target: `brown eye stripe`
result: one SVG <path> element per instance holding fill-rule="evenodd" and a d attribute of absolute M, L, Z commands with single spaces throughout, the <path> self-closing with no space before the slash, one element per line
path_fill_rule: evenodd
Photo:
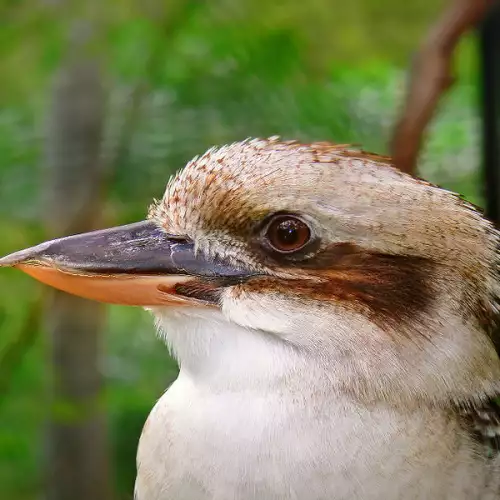
<path fill-rule="evenodd" d="M 370 320 L 384 328 L 389 324 L 394 326 L 415 318 L 419 314 L 425 312 L 432 303 L 433 290 L 431 286 L 431 277 L 434 271 L 433 263 L 424 259 L 416 257 L 385 255 L 364 250 L 353 244 L 333 244 L 306 262 L 295 263 L 295 273 L 302 272 L 301 279 L 294 279 L 270 276 L 250 278 L 245 284 L 235 287 L 235 292 L 241 291 L 259 293 L 282 293 L 288 297 L 294 296 L 302 302 L 304 299 L 327 303 L 334 302 L 367 316 Z"/>

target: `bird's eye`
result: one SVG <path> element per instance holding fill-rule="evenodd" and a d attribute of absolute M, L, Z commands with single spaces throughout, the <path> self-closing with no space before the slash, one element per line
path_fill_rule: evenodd
<path fill-rule="evenodd" d="M 288 215 L 282 215 L 274 217 L 267 228 L 266 237 L 273 249 L 282 253 L 290 253 L 299 250 L 307 244 L 311 236 L 311 232 L 308 226 L 300 219 L 296 217 Z"/>

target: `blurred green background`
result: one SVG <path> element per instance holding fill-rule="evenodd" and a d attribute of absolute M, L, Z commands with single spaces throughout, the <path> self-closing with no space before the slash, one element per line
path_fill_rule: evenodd
<path fill-rule="evenodd" d="M 412 56 L 425 33 L 445 3 L 434 0 L 308 0 L 243 0 L 185 1 L 96 0 L 67 2 L 60 0 L 0 0 L 0 255 L 34 244 L 45 238 L 41 217 L 45 126 L 52 79 L 66 54 L 70 28 L 82 19 L 93 28 L 91 54 L 100 61 L 107 93 L 104 159 L 111 167 L 103 225 L 142 220 L 153 197 L 160 197 L 170 174 L 210 146 L 254 136 L 282 135 L 287 138 L 323 140 L 361 144 L 365 149 L 384 153 L 405 86 L 405 75 Z M 27 325 L 28 310 L 44 288 L 17 271 L 3 269 L 0 275 L 0 393 L 0 499 L 33 500 L 40 497 L 43 487 L 44 422 L 47 416 L 47 337 L 39 321 Z M 139 308 L 109 307 L 103 343 L 102 368 L 106 380 L 105 403 L 111 434 L 118 498 L 132 498 L 137 440 L 150 408 L 176 374 L 176 366 L 155 334 L 151 317 Z M 479 139 L 477 43 L 472 35 L 462 42 L 456 60 L 458 83 L 445 98 L 428 135 L 419 170 L 419 175 L 459 192 L 478 205 L 482 203 L 479 176 Z M 22 357 L 12 365 L 5 357 L 18 342 Z M 36 330 L 24 341 L 26 327 Z"/>

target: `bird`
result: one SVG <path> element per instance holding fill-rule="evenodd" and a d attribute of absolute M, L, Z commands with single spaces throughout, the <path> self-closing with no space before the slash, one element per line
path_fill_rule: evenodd
<path fill-rule="evenodd" d="M 137 450 L 136 500 L 338 500 L 494 499 L 500 496 L 500 412 L 496 399 L 500 392 L 500 363 L 496 341 L 499 313 L 499 232 L 481 212 L 457 194 L 395 169 L 390 158 L 344 144 L 293 141 L 272 137 L 245 140 L 211 149 L 192 160 L 169 180 L 162 199 L 154 201 L 142 222 L 52 240 L 0 259 L 0 266 L 18 268 L 42 282 L 64 291 L 103 302 L 141 306 L 153 313 L 157 328 L 179 365 L 178 377 L 154 406 L 145 423 Z"/>

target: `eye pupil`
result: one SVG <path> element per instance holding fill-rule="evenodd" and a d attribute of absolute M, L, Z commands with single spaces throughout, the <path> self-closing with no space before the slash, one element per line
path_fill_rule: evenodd
<path fill-rule="evenodd" d="M 311 235 L 309 227 L 299 218 L 292 216 L 286 216 L 282 215 L 274 218 L 269 225 L 266 235 L 268 242 L 273 248 L 273 249 L 282 253 L 290 253 L 301 249 L 309 240 Z"/>
<path fill-rule="evenodd" d="M 296 222 L 292 220 L 287 220 L 289 221 L 284 221 L 279 224 L 277 228 L 277 236 L 280 242 L 281 242 L 285 245 L 294 245 L 299 238 L 299 229 L 297 226 Z"/>

